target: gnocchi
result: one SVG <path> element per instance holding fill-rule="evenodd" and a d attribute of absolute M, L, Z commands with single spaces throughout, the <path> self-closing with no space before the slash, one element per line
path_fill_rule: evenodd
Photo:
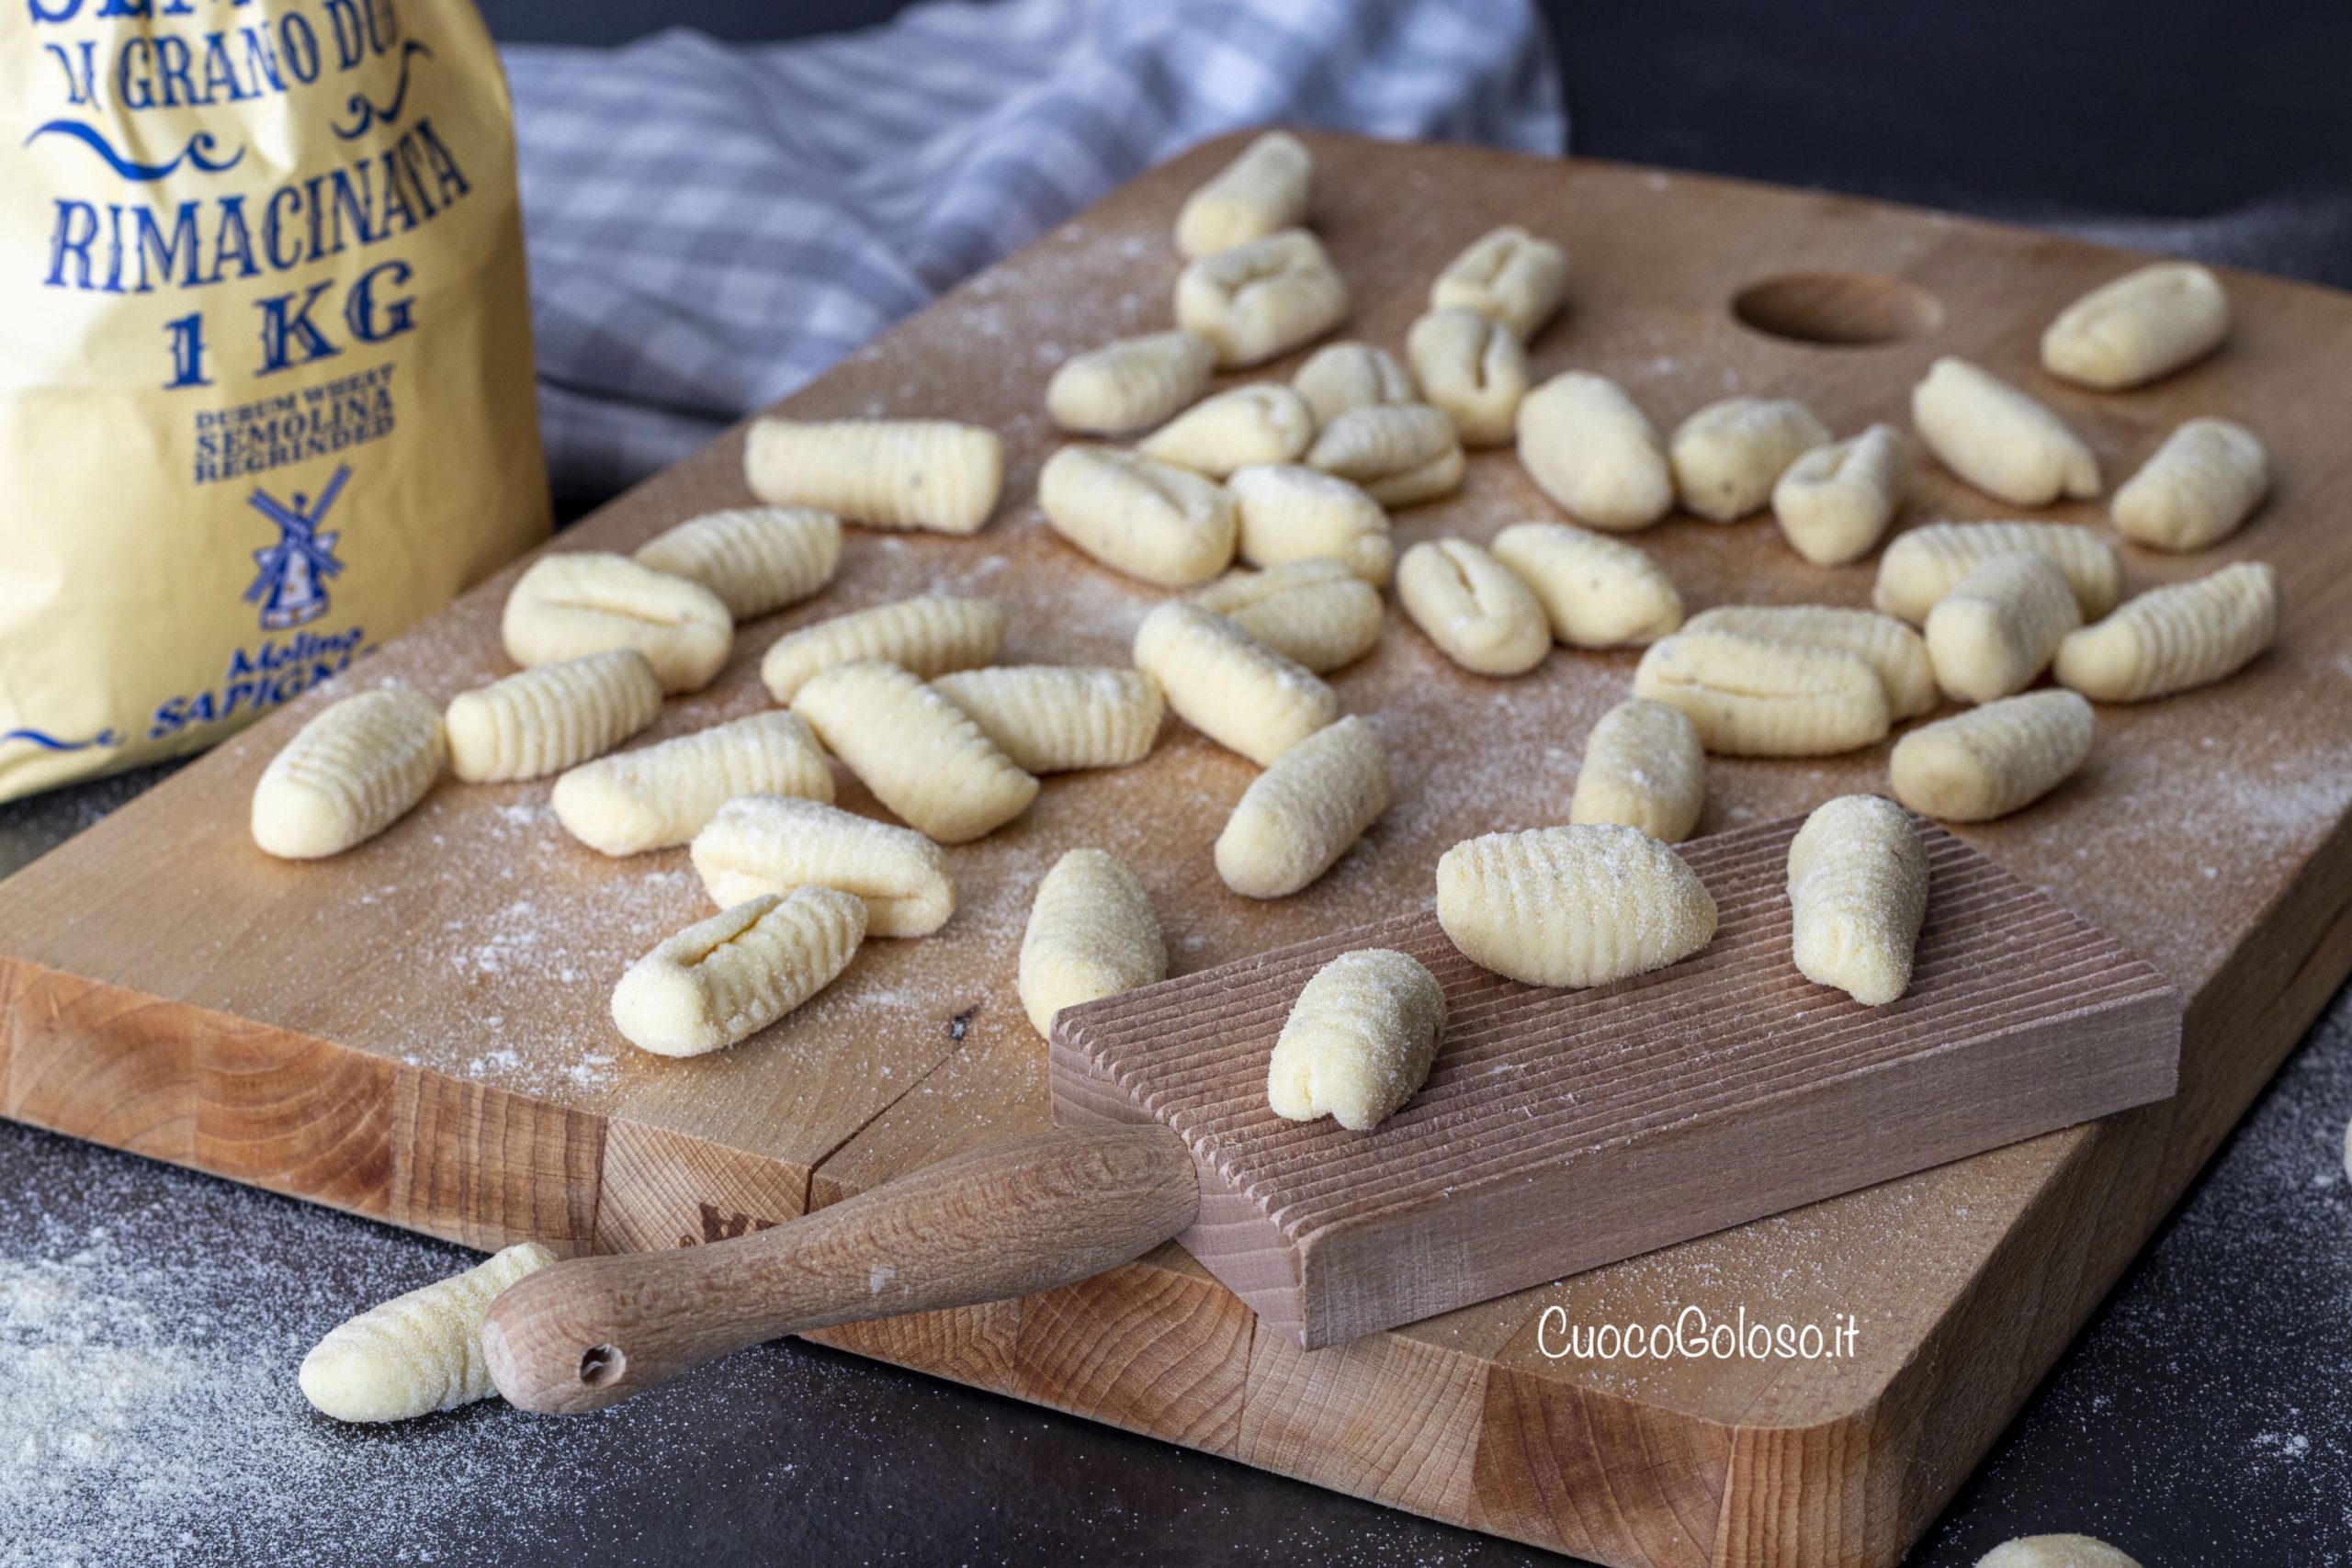
<path fill-rule="evenodd" d="M 2050 1534 L 2018 1538 L 2001 1543 L 1978 1560 L 1973 1568 L 2141 1568 L 2141 1564 L 2124 1552 L 2095 1538 L 2075 1534 Z"/>
<path fill-rule="evenodd" d="M 673 1057 L 698 1056 L 739 1043 L 782 1019 L 831 984 L 854 956 L 866 931 L 866 907 L 858 897 L 832 888 L 804 886 L 785 896 L 763 893 L 695 924 L 657 944 L 625 973 L 611 996 L 610 1013 L 622 1036 L 648 1053 Z"/>
<path fill-rule="evenodd" d="M 1212 579 L 1230 563 L 1238 543 L 1238 523 L 1231 496 L 1214 481 L 1190 470 L 1112 448 L 1073 446 L 1060 449 L 1046 464 L 1039 478 L 1038 502 L 1049 525 L 1091 558 L 1143 581 L 1168 587 L 1192 586 Z"/>
<path fill-rule="evenodd" d="M 1667 843 L 1688 839 L 1700 818 L 1705 797 L 1705 756 L 1697 728 L 1686 714 L 1668 705 L 1638 696 L 1615 705 L 1601 716 L 1589 735 L 1572 797 L 1569 820 L 1576 825 L 1615 824 L 1634 828 Z"/>
<path fill-rule="evenodd" d="M 1557 310 L 1565 295 L 1568 259 L 1561 247 L 1514 226 L 1503 226 L 1477 239 L 1445 266 L 1431 286 L 1430 303 L 1433 310 L 1462 308 L 1476 310 L 1505 326 L 1522 344 L 1529 343 Z"/>
<path fill-rule="evenodd" d="M 1552 645 L 1552 631 L 1544 604 L 1521 577 L 1476 545 L 1455 537 L 1417 544 L 1406 552 L 1397 570 L 1397 595 L 1408 615 L 1451 660 L 1476 673 L 1502 676 L 1521 674 L 1541 662 Z"/>
<path fill-rule="evenodd" d="M 408 688 L 393 687 L 345 696 L 320 709 L 272 759 L 257 781 L 251 802 L 249 826 L 256 846 L 281 859 L 316 859 L 337 854 L 381 832 L 417 804 L 436 782 L 448 755 L 441 715 L 428 699 Z"/>
<path fill-rule="evenodd" d="M 1537 487 L 1583 525 L 1611 532 L 1633 532 L 1656 523 L 1673 507 L 1676 491 L 1667 449 L 1651 422 L 1618 386 L 1601 376 L 1565 371 L 1530 392 L 1521 401 L 1515 424 L 1520 462 Z"/>
<path fill-rule="evenodd" d="M 1805 405 L 1793 400 L 1736 397 L 1713 403 L 1690 415 L 1676 429 L 1668 453 L 1679 499 L 1686 509 L 1713 522 L 1730 523 L 1764 508 L 1787 469 L 1804 453 L 1830 443 L 1832 434 Z"/>
<path fill-rule="evenodd" d="M 1156 681 L 1140 671 L 1124 668 L 1020 666 L 979 669 L 939 676 L 932 686 L 967 714 L 1019 768 L 1036 773 L 1123 766 L 1142 760 L 1151 750 L 1162 723 L 1165 701 Z"/>
<path fill-rule="evenodd" d="M 1883 1007 L 1899 999 L 1910 987 L 1917 944 L 1928 907 L 1929 874 L 1925 845 L 1911 818 L 1899 807 L 1878 795 L 1854 795 L 1834 798 L 1811 813 L 1790 844 L 1786 886 L 1792 910 L 1792 948 L 1794 964 L 1806 980 L 1842 990 L 1863 1007 Z"/>
<path fill-rule="evenodd" d="M 2121 592 L 2121 560 L 2114 547 L 2091 530 L 2071 525 L 2030 522 L 1939 523 L 1914 528 L 1897 536 L 1882 557 L 1873 592 L 1875 608 L 1917 626 L 1923 624 L 1934 604 L 1974 568 L 1996 557 L 2020 552 L 2047 555 L 2064 572 L 2085 618 L 2093 620 L 2113 609 Z"/>
<path fill-rule="evenodd" d="M 1168 958 L 1160 923 L 1145 889 L 1131 869 L 1116 857 L 1100 849 L 1077 849 L 1063 854 L 1041 881 L 1034 898 L 1017 961 L 1017 990 L 1024 1010 L 1038 1034 L 1048 1037 L 1060 1010 L 1116 995 L 1167 978 Z"/>
<path fill-rule="evenodd" d="M 924 937 L 941 929 L 955 912 L 956 895 L 943 850 L 922 833 L 842 810 L 827 802 L 773 795 L 746 795 L 725 803 L 691 841 L 690 861 L 714 904 L 729 909 L 763 895 L 783 896 L 801 887 L 828 887 L 857 897 L 865 906 L 865 935 L 893 939 Z"/>
<path fill-rule="evenodd" d="M 970 717 L 913 673 L 891 662 L 865 661 L 832 666 L 802 686 L 792 700 L 793 710 L 808 720 L 822 742 L 888 809 L 916 829 L 942 843 L 962 843 L 983 836 L 1022 814 L 1039 792 L 1038 781 L 1006 757 Z"/>
<path fill-rule="evenodd" d="M 1711 631 L 1679 633 L 1653 646 L 1636 667 L 1634 694 L 1675 705 L 1691 718 L 1708 752 L 1739 756 L 1821 756 L 1854 750 L 1884 739 L 1892 723 L 1884 687 L 1873 667 L 1850 652 L 1826 646 L 1790 643 Z"/>
<path fill-rule="evenodd" d="M 831 667 L 861 660 L 884 659 L 925 678 L 987 664 L 995 657 L 1004 635 L 1006 617 L 1001 604 L 989 598 L 927 595 L 898 601 L 811 623 L 785 635 L 768 648 L 760 668 L 763 682 L 777 702 L 789 704 L 803 684 Z"/>
<path fill-rule="evenodd" d="M 1696 874 L 1668 846 L 1637 829 L 1616 825 L 1573 825 L 1482 836 L 1456 844 L 1441 858 L 1437 870 L 1437 916 L 1448 938 L 1472 963 L 1524 984 L 1579 987 L 1601 985 L 1672 964 L 1703 949 L 1713 939 L 1718 919 L 1715 903 Z"/>
<path fill-rule="evenodd" d="M 1235 160 L 1191 195 L 1180 210 L 1174 234 L 1181 254 L 1192 259 L 1216 254 L 1304 222 L 1311 204 L 1314 166 L 1311 153 L 1300 140 L 1283 131 L 1270 131 L 1255 139 Z"/>
<path fill-rule="evenodd" d="M 1305 452 L 1314 437 L 1317 421 L 1298 393 L 1279 384 L 1262 383 L 1238 387 L 1194 405 L 1146 439 L 1137 449 L 1144 458 L 1185 468 L 1220 479 L 1243 467 L 1290 462 Z"/>
<path fill-rule="evenodd" d="M 1231 814 L 1214 848 L 1218 874 L 1232 891 L 1261 900 L 1289 897 L 1320 878 L 1363 834 L 1389 805 L 1390 777 L 1385 750 L 1376 731 L 1363 717 L 1351 716 L 1329 725 L 1288 750 L 1251 784 Z"/>
<path fill-rule="evenodd" d="M 1465 469 L 1464 457 L 1452 423 L 1442 412 L 1424 403 L 1371 405 L 1344 412 L 1320 430 L 1305 459 L 1316 468 L 1355 482 L 1384 507 L 1404 507 L 1450 493 L 1460 487 Z"/>
<path fill-rule="evenodd" d="M 1328 1115 L 1350 1132 L 1369 1131 L 1406 1104 L 1427 1080 L 1442 1041 L 1447 1014 L 1443 990 L 1426 966 L 1404 953 L 1386 949 L 1360 949 L 1341 954 L 1324 965 L 1301 987 L 1269 1057 L 1267 1093 L 1269 1109 L 1286 1121 L 1313 1122 Z"/>
<path fill-rule="evenodd" d="M 2279 597 L 2276 572 L 2265 562 L 2246 562 L 2230 565 L 2208 576 L 2139 594 L 2097 624 L 2069 632 L 2056 652 L 2055 673 L 2060 683 L 2097 701 L 2120 703 L 2145 701 L 2218 682 L 2238 671 L 2272 645 L 2278 627 Z"/>
<path fill-rule="evenodd" d="M 766 712 L 707 728 L 631 752 L 607 756 L 564 771 L 553 788 L 549 802 L 560 823 L 578 840 L 609 856 L 625 856 L 689 842 L 729 800 L 747 795 L 789 795 L 830 803 L 834 795 L 833 779 L 823 752 L 805 722 L 786 712 Z"/>
<path fill-rule="evenodd" d="M 307 1401 L 324 1415 L 345 1423 L 381 1423 L 406 1419 L 485 1399 L 495 1391 L 481 1347 L 481 1329 L 492 1303 L 514 1282 L 555 1262 L 555 1253 L 539 1243 L 526 1241 L 503 1249 L 467 1271 L 397 1297 L 351 1318 L 330 1331 L 301 1360 L 297 1382 Z"/>
<path fill-rule="evenodd" d="M 2018 506 L 2041 506 L 2064 499 L 2091 499 L 2100 493 L 2100 472 L 2094 454 L 2056 413 L 2028 394 L 1965 360 L 1947 356 L 1937 359 L 1912 392 L 1912 419 L 1923 440 L 1945 466 L 1970 486 Z"/>
<path fill-rule="evenodd" d="M 2089 756 L 2095 724 L 2090 705 L 2076 693 L 2060 690 L 2033 692 L 1988 703 L 1911 731 L 1897 741 L 1889 762 L 1894 796 L 1915 812 L 1946 820 L 1977 822 L 2009 815 L 2041 798 L 2074 774 Z"/>
<path fill-rule="evenodd" d="M 2182 263 L 2159 263 L 2139 268 L 2089 292 L 2062 311 L 2044 332 L 2041 345 L 2041 363 L 2052 375 L 2100 390 L 2120 390 L 2157 380 L 2211 354 L 2225 339 L 2231 323 L 2228 299 L 2217 277 L 2204 266 Z"/>
<path fill-rule="evenodd" d="M 1408 355 L 1425 398 L 1453 421 L 1460 443 L 1477 448 L 1506 444 L 1513 440 L 1518 409 L 1530 386 L 1531 373 L 1527 352 L 1508 327 L 1474 310 L 1459 307 L 1434 310 L 1417 320 L 1408 334 Z"/>
<path fill-rule="evenodd" d="M 2114 495 L 2110 513 L 2120 533 L 2136 542 L 2178 552 L 2203 549 L 2233 535 L 2263 500 L 2271 485 L 2267 456 L 2259 438 L 2243 425 L 2219 419 L 2199 418 L 2185 422 Z"/>
<path fill-rule="evenodd" d="M 1003 477 L 1003 446 L 993 430 L 941 420 L 849 420 L 806 422 L 769 417 L 755 421 L 746 439 L 746 481 L 758 499 L 773 504 L 812 508 L 873 526 L 970 536 L 982 528 L 998 505 Z"/>
<path fill-rule="evenodd" d="M 1772 488 L 1771 507 L 1783 536 L 1801 557 L 1819 566 L 1843 565 L 1860 558 L 1879 543 L 1900 505 L 1909 482 L 1910 446 L 1893 426 L 1876 423 L 1856 436 L 1810 449 L 1792 462 Z"/>
<path fill-rule="evenodd" d="M 1419 395 L 1410 373 L 1385 348 L 1351 341 L 1327 344 L 1311 355 L 1294 376 L 1291 387 L 1306 400 L 1318 426 L 1354 408 L 1415 402 Z"/>
<path fill-rule="evenodd" d="M 1193 604 L 1178 601 L 1160 604 L 1143 619 L 1134 643 L 1136 666 L 1157 679 L 1174 712 L 1211 739 L 1264 766 L 1340 716 L 1336 696 L 1321 679 L 1212 612 Z"/>
<path fill-rule="evenodd" d="M 1385 584 L 1394 571 L 1395 549 L 1386 512 L 1356 484 L 1304 465 L 1286 464 L 1241 468 L 1226 481 L 1237 514 L 1238 555 L 1252 565 L 1268 568 L 1296 560 L 1329 558 L 1340 561 L 1361 579 L 1376 586 Z"/>
<path fill-rule="evenodd" d="M 506 598 L 502 617 L 502 636 L 506 651 L 515 663 L 529 668 L 616 649 L 633 648 L 646 657 L 666 693 L 698 691 L 714 678 L 732 649 L 733 617 L 718 596 L 701 585 L 652 570 L 621 555 L 605 552 L 570 552 L 542 557 L 517 580 Z"/>
<path fill-rule="evenodd" d="M 1713 632 L 1838 649 L 1860 658 L 1877 672 L 1885 693 L 1891 717 L 1899 720 L 1921 716 L 1938 705 L 1938 688 L 1925 641 L 1919 633 L 1899 620 L 1878 612 L 1815 604 L 1786 606 L 1731 605 L 1711 608 L 1688 620 L 1683 629 L 1690 632 Z"/>
<path fill-rule="evenodd" d="M 1380 593 L 1335 561 L 1316 559 L 1293 562 L 1257 572 L 1234 574 L 1195 595 L 1193 602 L 1219 615 L 1268 647 L 1319 675 L 1365 656 L 1378 641 L 1385 612 Z"/>
<path fill-rule="evenodd" d="M 699 584 L 718 596 L 735 621 L 750 620 L 803 601 L 827 587 L 837 570 L 842 546 L 841 524 L 831 513 L 804 508 L 751 507 L 707 513 L 675 526 L 637 549 L 633 558 L 641 566 Z"/>
<path fill-rule="evenodd" d="M 1648 645 L 1681 626 L 1684 608 L 1673 582 L 1651 558 L 1634 545 L 1556 522 L 1528 522 L 1507 526 L 1492 540 L 1491 554 L 1529 586 L 1544 610 L 1552 635 L 1567 646 L 1592 649 Z"/>
<path fill-rule="evenodd" d="M 1216 348 L 1221 367 L 1237 368 L 1260 364 L 1322 334 L 1345 320 L 1350 303 L 1347 287 L 1313 235 L 1300 229 L 1287 229 L 1192 263 L 1181 273 L 1173 305 L 1178 326 L 1205 338 Z"/>
<path fill-rule="evenodd" d="M 2022 692 L 2048 666 L 2064 637 L 2081 625 L 2081 614 L 2064 576 L 2047 557 L 2023 553 L 1992 558 L 1973 569 L 1929 611 L 1924 636 L 1938 682 L 1946 694 L 1962 703 L 1982 703 Z"/>
<path fill-rule="evenodd" d="M 452 698 L 443 720 L 455 776 L 469 782 L 504 782 L 552 774 L 603 754 L 650 724 L 659 714 L 663 693 L 650 663 L 637 649 L 623 648 L 533 668 Z"/>
<path fill-rule="evenodd" d="M 1118 435 L 1153 427 L 1195 401 L 1205 391 L 1216 361 L 1216 348 L 1197 333 L 1178 330 L 1116 341 L 1064 361 L 1047 385 L 1047 416 L 1060 428 L 1077 433 Z"/>

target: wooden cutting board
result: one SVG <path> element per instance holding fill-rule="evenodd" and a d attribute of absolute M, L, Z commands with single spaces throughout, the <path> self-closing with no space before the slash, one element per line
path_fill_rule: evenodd
<path fill-rule="evenodd" d="M 1934 1517 L 2352 964 L 2352 473 L 2332 394 L 2352 363 L 2352 301 L 2317 289 L 2233 274 L 2238 328 L 2222 355 L 2154 389 L 2100 397 L 2041 378 L 2033 344 L 2052 311 L 2132 259 L 2059 239 L 1864 202 L 1608 165 L 1313 137 L 1324 170 L 1315 220 L 1355 291 L 1353 333 L 1398 344 L 1433 273 L 1466 241 L 1504 220 L 1560 238 L 1575 257 L 1569 313 L 1533 345 L 1539 372 L 1577 364 L 1619 376 L 1663 424 L 1734 390 L 1802 395 L 1838 430 L 1904 416 L 1907 389 L 1938 353 L 1962 353 L 2029 386 L 2076 423 L 2117 479 L 2185 416 L 2222 412 L 2256 426 L 2277 457 L 2278 493 L 2237 540 L 2187 561 L 2125 551 L 2135 589 L 2257 557 L 2282 569 L 2288 605 L 2278 649 L 2219 691 L 2101 715 L 2099 746 L 2084 774 L 2029 813 L 1961 835 L 2155 965 L 2188 998 L 2175 1099 L 1324 1351 L 1272 1331 L 1182 1249 L 1027 1301 L 827 1332 L 827 1341 L 1491 1531 L 1619 1563 L 1889 1563 Z M 1396 806 L 1333 874 L 1294 900 L 1261 905 L 1223 889 L 1208 847 L 1254 770 L 1178 728 L 1136 769 L 1052 781 L 1022 823 L 951 855 L 963 908 L 935 939 L 870 946 L 846 979 L 769 1039 L 695 1063 L 643 1057 L 612 1034 L 605 1000 L 626 963 L 704 907 L 682 852 L 614 863 L 568 840 L 546 811 L 546 784 L 441 788 L 390 835 L 319 866 L 272 863 L 244 836 L 253 779 L 316 699 L 305 698 L 0 886 L 1 1109 L 11 1116 L 487 1247 L 526 1235 L 604 1249 L 692 1244 L 772 1222 L 1047 1120 L 1048 1058 L 1014 999 L 1012 960 L 1034 882 L 1064 849 L 1096 843 L 1132 863 L 1166 914 L 1180 974 L 1422 908 L 1437 855 L 1464 835 L 1560 820 L 1589 724 L 1629 690 L 1632 656 L 1555 654 L 1528 679 L 1491 682 L 1455 671 L 1403 624 L 1335 684 L 1349 709 L 1379 715 L 1396 759 Z M 977 540 L 854 534 L 830 595 L 747 632 L 717 685 L 664 711 L 660 736 L 763 706 L 754 667 L 773 636 L 804 620 L 931 587 L 996 593 L 1012 612 L 1007 660 L 1116 661 L 1154 593 L 1091 567 L 1042 528 L 1028 498 L 1052 437 L 1039 409 L 1051 367 L 1068 350 L 1165 324 L 1176 263 L 1166 234 L 1182 196 L 1236 149 L 1228 140 L 1147 176 L 967 286 L 790 400 L 800 414 L 955 414 L 1001 429 L 1012 457 L 1005 508 Z M 1810 569 L 1761 521 L 1726 527 L 1677 519 L 1643 536 L 1696 607 L 1737 600 L 1867 602 L 1871 568 Z M 1849 1352 L 1831 1360 L 1578 1355 L 1577 1330 L 1673 1320 L 1694 1309 L 1714 1321 L 1855 1325 Z M 1717 761 L 1703 831 L 1765 823 L 1884 780 L 1884 748 L 1828 762 Z M 495 623 L 508 572 L 361 667 L 445 696 L 500 671 Z M 567 534 L 565 547 L 627 547 L 697 510 L 744 502 L 737 433 Z M 1506 452 L 1477 457 L 1461 496 L 1402 514 L 1400 537 L 1488 534 L 1548 509 Z M 2004 515 L 1931 468 L 1918 481 L 1913 518 Z"/>

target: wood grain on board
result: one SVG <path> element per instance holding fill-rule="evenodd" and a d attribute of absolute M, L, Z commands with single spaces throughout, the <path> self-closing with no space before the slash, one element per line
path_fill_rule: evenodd
<path fill-rule="evenodd" d="M 1318 1352 L 1272 1332 L 1180 1247 L 1026 1301 L 823 1332 L 828 1341 L 1485 1529 L 1619 1564 L 1891 1563 L 1951 1494 L 2352 965 L 2352 457 L 2341 443 L 2337 384 L 2352 363 L 2352 302 L 2327 291 L 2231 273 L 2236 326 L 2218 355 L 2148 389 L 2101 396 L 2041 377 L 2034 344 L 2052 312 L 2134 258 L 2053 237 L 1846 198 L 1593 164 L 1319 136 L 1315 222 L 1352 286 L 1351 333 L 1396 347 L 1437 271 L 1465 242 L 1503 220 L 1559 239 L 1573 255 L 1569 310 L 1531 348 L 1539 374 L 1576 365 L 1618 377 L 1663 426 L 1732 391 L 1802 396 L 1840 432 L 1905 416 L 1907 389 L 1938 354 L 1962 353 L 2044 397 L 2086 437 L 2114 484 L 2185 417 L 2218 413 L 2250 423 L 2274 453 L 2278 491 L 2242 535 L 2196 558 L 2123 550 L 2133 589 L 2265 558 L 2287 584 L 2279 646 L 2223 688 L 2099 715 L 2099 742 L 2085 773 L 2028 812 L 1960 835 L 2155 966 L 2188 998 L 2175 1098 Z M 1462 837 L 1562 820 L 1585 732 L 1630 686 L 1633 655 L 1557 652 L 1526 679 L 1488 682 L 1454 670 L 1398 617 L 1374 655 L 1333 678 L 1345 706 L 1375 716 L 1392 744 L 1396 805 L 1329 875 L 1294 899 L 1266 905 L 1225 890 L 1209 846 L 1255 770 L 1175 725 L 1141 765 L 1052 780 L 1022 821 L 950 854 L 960 910 L 935 938 L 868 944 L 839 984 L 778 1029 L 720 1055 L 681 1063 L 632 1052 L 607 1021 L 609 987 L 631 958 L 706 908 L 682 852 L 613 863 L 568 840 L 548 814 L 546 783 L 440 787 L 389 834 L 330 863 L 273 863 L 246 838 L 245 801 L 265 761 L 328 694 L 308 695 L 0 885 L 0 1111 L 484 1247 L 533 1235 L 584 1249 L 702 1240 L 771 1223 L 1048 1119 L 1048 1059 L 1013 996 L 1013 957 L 1031 888 L 1063 850 L 1091 843 L 1133 863 L 1163 910 L 1179 975 L 1425 908 L 1437 856 Z M 1007 502 L 976 539 L 853 533 L 829 594 L 749 627 L 709 691 L 669 704 L 649 739 L 765 706 L 756 660 L 775 635 L 809 620 L 928 588 L 994 593 L 1012 613 L 1006 660 L 1117 662 L 1156 592 L 1086 563 L 1041 525 L 1030 497 L 1054 437 L 1040 411 L 1045 382 L 1068 351 L 1168 324 L 1176 207 L 1237 145 L 1226 141 L 1141 179 L 948 297 L 789 400 L 796 413 L 958 415 L 1005 433 Z M 1642 536 L 1695 608 L 1737 601 L 1866 603 L 1872 567 L 1810 568 L 1761 519 L 1726 527 L 1678 516 Z M 1804 1325 L 1856 1318 L 1855 1351 L 1837 1360 L 1564 1357 L 1563 1327 L 1667 1321 L 1686 1311 Z M 1884 781 L 1884 746 L 1822 762 L 1715 760 L 1702 832 L 1764 823 Z M 496 624 L 510 570 L 359 667 L 443 698 L 504 672 Z M 558 547 L 628 547 L 695 512 L 744 502 L 739 430 L 567 532 Z M 1505 451 L 1474 456 L 1462 494 L 1398 515 L 1400 543 L 1555 514 Z M 1915 484 L 1910 520 L 2009 515 L 1928 464 Z M 2105 526 L 2092 503 L 2045 513 Z"/>

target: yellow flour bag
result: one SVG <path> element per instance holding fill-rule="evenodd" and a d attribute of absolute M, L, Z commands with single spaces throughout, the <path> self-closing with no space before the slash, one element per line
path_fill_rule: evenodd
<path fill-rule="evenodd" d="M 549 503 L 537 432 L 509 96 L 472 0 L 15 0 L 0 10 L 0 799 L 207 746 L 338 670 L 547 535 Z"/>

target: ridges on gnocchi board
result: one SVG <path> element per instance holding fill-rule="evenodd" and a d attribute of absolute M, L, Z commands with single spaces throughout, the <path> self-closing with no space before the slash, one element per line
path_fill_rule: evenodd
<path fill-rule="evenodd" d="M 1595 990 L 1523 987 L 1472 964 L 1428 913 L 1416 912 L 1062 1011 L 1051 1040 L 1056 1117 L 1069 1123 L 1159 1119 L 1186 1139 L 1203 1181 L 1201 1220 L 1179 1240 L 1273 1330 L 1317 1348 L 2169 1096 L 2177 1084 L 2180 998 L 2153 967 L 1924 818 L 1929 902 L 1910 990 L 1891 1009 L 1868 1009 L 1807 982 L 1792 967 L 1788 863 L 1798 818 L 1719 834 L 1679 847 L 1719 908 L 1715 939 L 1697 958 Z M 1266 1106 L 1266 1058 L 1303 984 L 1341 952 L 1399 949 L 1425 963 L 1446 990 L 1448 1027 L 1431 1078 L 1405 1108 L 1368 1134 L 1282 1120 Z"/>

